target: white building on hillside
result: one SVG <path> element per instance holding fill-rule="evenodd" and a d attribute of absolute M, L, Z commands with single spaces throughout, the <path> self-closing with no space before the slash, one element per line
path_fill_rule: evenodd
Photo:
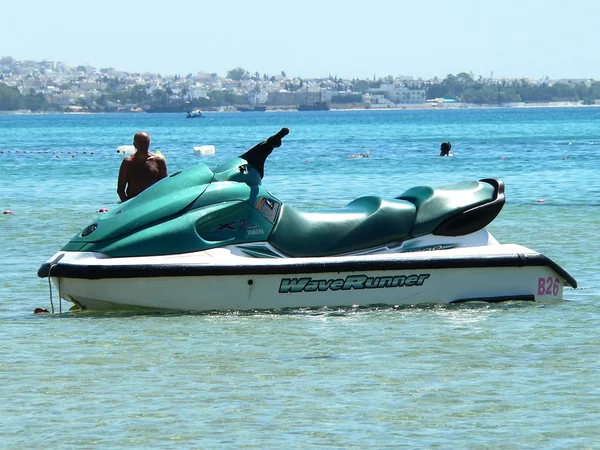
<path fill-rule="evenodd" d="M 417 104 L 426 102 L 426 91 L 422 89 L 409 89 L 404 86 L 393 84 L 381 84 L 380 88 L 371 89 L 371 93 L 382 95 L 392 103 L 401 104 Z"/>
<path fill-rule="evenodd" d="M 395 107 L 395 103 L 394 103 L 387 99 L 384 95 L 380 94 L 364 94 L 363 99 L 366 103 L 370 104 L 372 108 L 390 108 Z"/>
<path fill-rule="evenodd" d="M 206 89 L 194 88 L 192 88 L 188 90 L 187 95 L 189 99 L 209 98 L 208 97 L 208 93 Z"/>
<path fill-rule="evenodd" d="M 253 91 L 252 91 L 248 93 L 248 100 L 251 105 L 263 105 L 267 103 L 268 99 L 268 92 L 264 91 L 257 92 Z"/>
<path fill-rule="evenodd" d="M 560 80 L 555 80 L 551 83 L 554 84 L 562 84 L 572 86 L 576 86 L 582 84 L 586 86 L 586 87 L 590 87 L 592 85 L 593 81 L 592 79 L 558 79 Z"/>
<path fill-rule="evenodd" d="M 215 73 L 197 72 L 196 75 L 197 80 L 213 81 L 217 79 L 217 74 Z"/>

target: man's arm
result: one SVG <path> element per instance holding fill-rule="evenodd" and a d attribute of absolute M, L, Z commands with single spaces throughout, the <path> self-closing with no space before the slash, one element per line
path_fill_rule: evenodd
<path fill-rule="evenodd" d="M 117 192 L 120 198 L 121 202 L 125 202 L 128 198 L 126 194 L 126 187 L 128 180 L 127 173 L 128 175 L 127 165 L 127 161 L 124 159 L 120 167 L 118 178 L 117 188 Z"/>

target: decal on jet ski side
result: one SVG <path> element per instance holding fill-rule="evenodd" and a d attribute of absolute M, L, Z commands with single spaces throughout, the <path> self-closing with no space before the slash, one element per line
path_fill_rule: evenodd
<path fill-rule="evenodd" d="M 257 225 L 249 223 L 246 219 L 240 219 L 235 221 L 223 224 L 220 224 L 210 232 L 214 233 L 221 232 L 227 230 L 227 231 L 244 230 L 257 227 Z"/>
<path fill-rule="evenodd" d="M 561 282 L 559 278 L 547 277 L 548 278 L 542 277 L 538 279 L 538 290 L 537 294 L 540 296 L 546 295 L 550 295 L 557 296 L 559 291 Z"/>
<path fill-rule="evenodd" d="M 325 291 L 329 290 L 334 291 L 356 289 L 368 289 L 421 286 L 430 275 L 431 274 L 417 274 L 381 277 L 369 277 L 365 275 L 352 275 L 348 276 L 344 279 L 313 279 L 312 277 L 294 278 L 282 278 L 280 284 L 279 293 L 288 293 Z"/>
<path fill-rule="evenodd" d="M 402 249 L 401 251 L 406 253 L 411 252 L 418 252 L 433 251 L 450 249 L 458 247 L 458 244 L 435 244 L 437 245 L 418 247 Z"/>
<path fill-rule="evenodd" d="M 274 223 L 277 217 L 280 207 L 280 203 L 271 199 L 267 198 L 260 198 L 256 206 L 256 208 L 269 222 Z"/>

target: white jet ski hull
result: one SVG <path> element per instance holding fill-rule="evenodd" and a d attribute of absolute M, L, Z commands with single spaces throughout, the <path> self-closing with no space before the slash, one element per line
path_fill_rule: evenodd
<path fill-rule="evenodd" d="M 49 274 L 61 297 L 85 309 L 100 310 L 119 308 L 143 308 L 187 311 L 276 310 L 295 308 L 319 308 L 358 307 L 378 305 L 396 306 L 459 303 L 475 301 L 497 302 L 515 300 L 548 303 L 562 300 L 564 285 L 576 286 L 575 280 L 555 263 L 540 253 L 516 244 L 494 245 L 418 252 L 310 258 L 253 258 L 240 255 L 235 248 L 222 248 L 180 255 L 121 258 L 107 258 L 100 254 L 80 252 L 59 252 L 47 262 Z"/>

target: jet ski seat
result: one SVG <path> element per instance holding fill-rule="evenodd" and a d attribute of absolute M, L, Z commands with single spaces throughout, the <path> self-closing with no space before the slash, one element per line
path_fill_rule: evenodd
<path fill-rule="evenodd" d="M 416 205 L 404 200 L 387 200 L 374 196 L 367 196 L 356 199 L 343 208 L 322 210 L 301 210 L 289 205 L 283 205 L 280 217 L 268 241 L 280 251 L 292 257 L 308 257 L 337 255 L 384 245 L 393 242 L 400 242 L 408 237 L 415 221 L 416 213 Z"/>
<path fill-rule="evenodd" d="M 478 181 L 463 182 L 440 189 L 434 189 L 428 186 L 418 186 L 410 189 L 395 199 L 385 200 L 375 196 L 368 196 L 359 198 L 340 209 L 302 211 L 289 205 L 283 205 L 280 217 L 269 239 L 270 244 L 288 256 L 299 257 L 332 256 L 385 245 L 428 234 L 447 236 L 457 236 L 469 234 L 484 228 L 497 216 L 505 203 L 504 184 L 498 179 L 486 179 Z"/>
<path fill-rule="evenodd" d="M 430 234 L 450 236 L 456 236 L 470 234 L 488 225 L 499 213 L 505 203 L 504 186 L 502 181 L 495 179 L 485 179 L 478 181 L 466 181 L 442 188 L 434 189 L 428 186 L 417 186 L 408 190 L 396 199 L 412 202 L 416 207 L 417 214 L 411 237 L 415 237 Z"/>

